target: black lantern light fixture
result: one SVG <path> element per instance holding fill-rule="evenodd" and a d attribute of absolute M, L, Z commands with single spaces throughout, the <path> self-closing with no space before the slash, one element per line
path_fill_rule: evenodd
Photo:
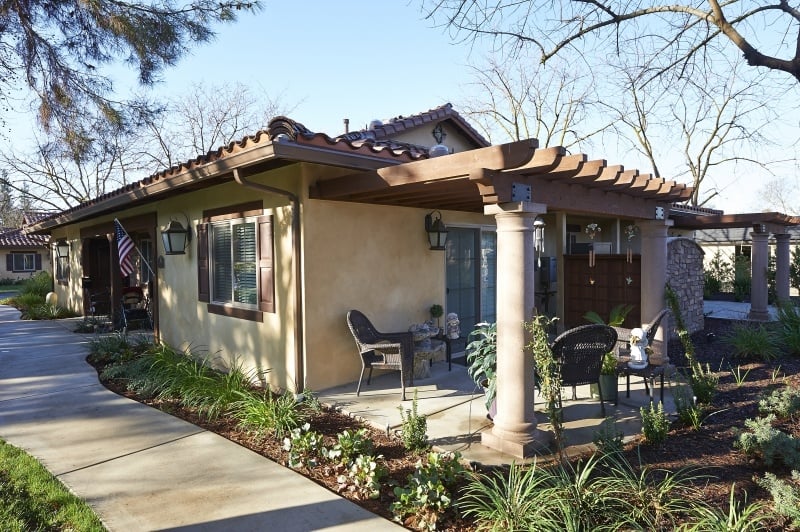
<path fill-rule="evenodd" d="M 62 239 L 56 242 L 56 246 L 57 258 L 68 258 L 69 254 L 70 245 L 66 240 Z"/>
<path fill-rule="evenodd" d="M 185 250 L 188 244 L 191 240 L 191 232 L 190 228 L 184 228 L 180 222 L 175 220 L 171 220 L 166 229 L 162 230 L 161 234 L 165 252 L 166 255 L 180 255 L 185 254 Z"/>
<path fill-rule="evenodd" d="M 431 250 L 444 250 L 448 231 L 441 219 L 441 213 L 438 211 L 433 211 L 425 216 L 425 229 L 428 235 L 428 238 Z"/>

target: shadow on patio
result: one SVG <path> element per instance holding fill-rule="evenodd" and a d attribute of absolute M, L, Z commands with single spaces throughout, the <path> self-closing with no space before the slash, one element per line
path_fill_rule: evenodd
<path fill-rule="evenodd" d="M 363 384 L 360 396 L 356 396 L 356 382 L 318 392 L 319 400 L 382 430 L 399 430 L 401 424 L 400 405 L 405 410 L 411 408 L 413 395 L 416 389 L 418 414 L 426 414 L 429 440 L 436 450 L 459 451 L 465 460 L 487 465 L 508 464 L 520 460 L 481 445 L 481 432 L 490 429 L 492 424 L 487 418 L 482 392 L 469 377 L 464 366 L 454 362 L 450 372 L 446 362 L 436 362 L 431 369 L 431 377 L 415 380 L 414 385 L 407 389 L 408 401 L 400 401 L 400 390 L 397 372 L 375 372 L 370 385 Z M 565 432 L 569 454 L 584 452 L 593 447 L 592 441 L 602 422 L 600 403 L 590 397 L 588 385 L 577 388 L 578 401 L 571 401 L 571 389 L 564 388 Z M 632 378 L 630 398 L 625 397 L 625 381 L 621 378 L 619 382 L 619 405 L 606 403 L 606 414 L 617 419 L 616 427 L 628 437 L 638 434 L 641 429 L 639 407 L 649 404 L 649 397 L 645 392 L 642 379 Z M 674 402 L 671 391 L 676 382 L 665 378 L 664 407 L 669 414 L 675 414 Z M 535 410 L 538 424 L 544 430 L 550 430 L 542 399 L 537 394 Z M 551 450 L 543 449 L 542 455 L 549 455 Z"/>

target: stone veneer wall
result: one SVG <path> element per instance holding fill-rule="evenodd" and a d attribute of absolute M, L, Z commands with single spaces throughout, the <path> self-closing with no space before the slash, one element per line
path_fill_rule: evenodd
<path fill-rule="evenodd" d="M 701 247 L 693 240 L 683 237 L 676 237 L 668 239 L 667 282 L 677 294 L 680 305 L 681 314 L 689 333 L 693 333 L 704 329 L 703 298 L 704 278 L 703 261 L 704 253 Z M 673 338 L 675 321 L 671 318 L 670 325 Z"/>

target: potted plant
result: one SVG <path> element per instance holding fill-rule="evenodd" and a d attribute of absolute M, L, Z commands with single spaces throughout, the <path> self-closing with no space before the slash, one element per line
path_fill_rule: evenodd
<path fill-rule="evenodd" d="M 495 412 L 497 356 L 497 338 L 496 323 L 489 323 L 483 322 L 476 324 L 476 329 L 469 333 L 466 349 L 466 359 L 468 364 L 468 373 L 475 383 L 483 388 L 485 392 L 485 404 L 491 419 Z"/>
<path fill-rule="evenodd" d="M 616 404 L 618 397 L 618 372 L 617 368 L 618 360 L 613 351 L 609 351 L 604 356 L 601 367 L 599 379 L 602 392 L 602 399 Z M 593 397 L 600 397 L 600 391 L 597 384 L 590 384 L 590 392 Z"/>
<path fill-rule="evenodd" d="M 437 327 L 441 327 L 440 319 L 443 315 L 443 307 L 438 304 L 434 304 L 430 307 L 429 311 L 432 318 L 436 319 Z"/>

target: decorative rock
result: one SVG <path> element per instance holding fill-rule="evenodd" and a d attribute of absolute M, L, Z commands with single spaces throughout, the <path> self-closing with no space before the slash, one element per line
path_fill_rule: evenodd
<path fill-rule="evenodd" d="M 45 302 L 47 305 L 51 305 L 53 306 L 57 305 L 58 299 L 58 295 L 54 292 L 48 292 L 45 297 Z"/>

